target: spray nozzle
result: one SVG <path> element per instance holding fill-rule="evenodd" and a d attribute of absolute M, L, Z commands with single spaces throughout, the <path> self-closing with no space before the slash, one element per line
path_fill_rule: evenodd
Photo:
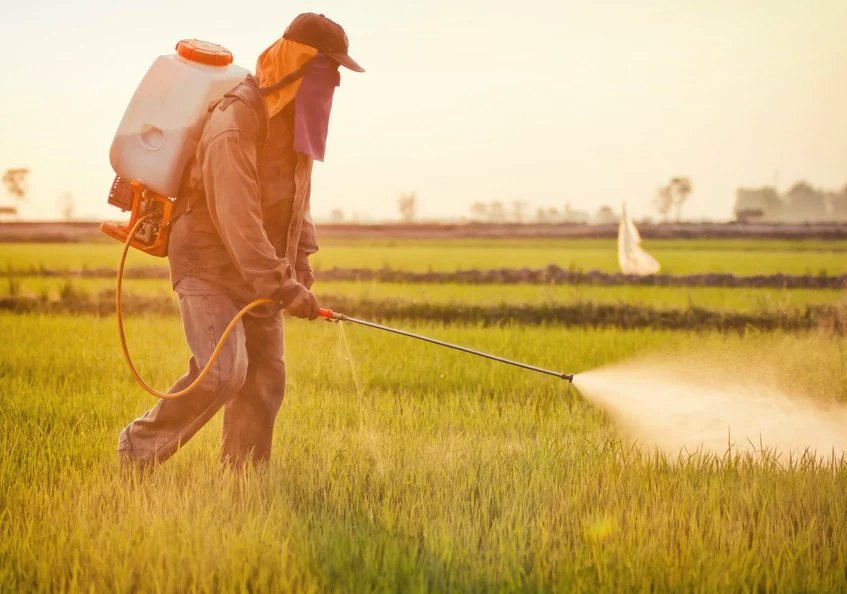
<path fill-rule="evenodd" d="M 331 322 L 338 322 L 347 320 L 347 317 L 343 314 L 333 311 L 329 309 L 320 308 L 319 316 Z"/>

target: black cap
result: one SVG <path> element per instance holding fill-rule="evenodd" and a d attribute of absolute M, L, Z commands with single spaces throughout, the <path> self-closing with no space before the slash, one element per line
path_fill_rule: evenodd
<path fill-rule="evenodd" d="M 366 71 L 348 55 L 349 41 L 347 36 L 342 27 L 322 14 L 304 13 L 296 17 L 290 24 L 283 35 L 283 38 L 312 47 L 327 55 L 346 68 L 358 72 Z"/>

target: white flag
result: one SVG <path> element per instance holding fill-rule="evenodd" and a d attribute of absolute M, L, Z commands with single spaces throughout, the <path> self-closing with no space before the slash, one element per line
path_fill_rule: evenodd
<path fill-rule="evenodd" d="M 618 242 L 618 254 L 619 264 L 622 274 L 645 276 L 657 273 L 660 269 L 659 263 L 645 251 L 641 247 L 641 237 L 636 227 L 629 217 L 624 203 L 622 215 L 619 225 Z"/>

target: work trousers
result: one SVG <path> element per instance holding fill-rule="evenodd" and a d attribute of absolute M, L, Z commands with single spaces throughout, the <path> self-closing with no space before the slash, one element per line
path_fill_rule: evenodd
<path fill-rule="evenodd" d="M 282 313 L 278 312 L 268 317 L 245 316 L 231 333 L 210 371 L 193 392 L 180 398 L 160 400 L 153 408 L 123 429 L 119 436 L 118 453 L 123 463 L 138 468 L 149 468 L 165 461 L 192 437 L 224 406 L 223 439 L 221 457 L 224 462 L 240 469 L 246 462 L 265 463 L 270 459 L 274 423 L 284 396 L 285 378 L 284 346 Z M 188 278 L 178 284 L 179 304 L 186 340 L 192 353 L 188 371 L 167 392 L 172 393 L 182 390 L 192 383 L 206 364 L 226 327 L 240 310 L 233 300 L 202 281 Z"/>

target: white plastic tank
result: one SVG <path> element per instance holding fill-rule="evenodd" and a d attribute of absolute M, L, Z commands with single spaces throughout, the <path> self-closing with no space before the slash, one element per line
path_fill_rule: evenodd
<path fill-rule="evenodd" d="M 200 137 L 209 106 L 242 81 L 249 71 L 232 63 L 232 54 L 222 46 L 197 40 L 183 40 L 176 45 L 177 53 L 160 56 L 152 65 L 136 90 L 125 112 L 110 149 L 110 162 L 116 174 L 127 181 L 139 180 L 155 192 L 165 196 L 174 197 L 178 194 L 184 167 L 193 154 Z"/>

